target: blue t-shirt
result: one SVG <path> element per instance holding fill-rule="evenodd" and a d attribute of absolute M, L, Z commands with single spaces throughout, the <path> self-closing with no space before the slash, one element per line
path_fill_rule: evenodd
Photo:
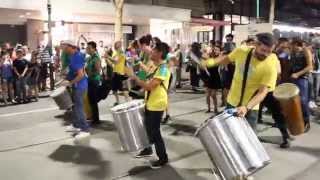
<path fill-rule="evenodd" d="M 77 73 L 78 70 L 83 69 L 84 69 L 85 65 L 85 59 L 83 55 L 79 52 L 77 51 L 76 53 L 70 56 L 70 60 L 69 69 L 68 77 L 67 77 L 69 81 L 74 79 L 76 77 Z M 87 77 L 85 75 L 81 80 L 73 85 L 73 88 L 82 90 L 87 89 L 88 85 Z"/>

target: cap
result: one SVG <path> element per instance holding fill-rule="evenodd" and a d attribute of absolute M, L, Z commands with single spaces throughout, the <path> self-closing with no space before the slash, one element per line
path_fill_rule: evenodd
<path fill-rule="evenodd" d="M 75 47 L 77 47 L 77 45 L 75 41 L 71 40 L 63 40 L 62 42 L 61 40 L 61 45 L 67 45 Z"/>

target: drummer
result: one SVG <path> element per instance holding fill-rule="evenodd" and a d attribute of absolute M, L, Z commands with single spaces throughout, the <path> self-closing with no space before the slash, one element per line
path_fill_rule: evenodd
<path fill-rule="evenodd" d="M 131 72 L 131 78 L 136 81 L 138 85 L 142 87 L 147 92 L 145 99 L 146 103 L 145 116 L 146 129 L 150 140 L 155 146 L 156 152 L 159 160 L 151 162 L 151 168 L 155 169 L 160 168 L 168 163 L 168 158 L 165 145 L 160 131 L 160 125 L 164 111 L 166 110 L 168 103 L 168 98 L 167 91 L 169 84 L 170 72 L 167 64 L 164 59 L 166 58 L 169 50 L 168 45 L 164 43 L 156 43 L 151 53 L 151 59 L 157 67 L 155 71 L 153 72 L 149 81 L 145 81 L 141 80 Z M 135 158 L 141 158 L 153 155 L 152 147 L 149 147 L 140 152 Z"/>
<path fill-rule="evenodd" d="M 231 87 L 230 92 L 227 99 L 227 108 L 236 108 L 238 116 L 242 117 L 246 117 L 248 122 L 255 131 L 257 130 L 257 121 L 259 105 L 263 100 L 272 87 L 276 84 L 277 76 L 277 71 L 275 67 L 274 62 L 278 61 L 276 55 L 272 53 L 274 42 L 272 35 L 273 34 L 267 33 L 256 34 L 257 42 L 255 48 L 247 47 L 241 47 L 234 50 L 227 56 L 220 58 L 216 61 L 216 64 L 223 64 L 225 65 L 230 63 L 235 62 L 235 72 Z M 245 65 L 247 61 L 249 62 L 247 72 L 247 77 L 246 81 L 243 77 L 245 76 Z M 251 57 L 248 55 L 251 54 Z"/>
<path fill-rule="evenodd" d="M 78 51 L 76 43 L 73 41 L 69 40 L 64 42 L 64 51 L 69 55 L 70 59 L 69 68 L 69 72 L 67 77 L 67 81 L 66 85 L 72 87 L 72 96 L 74 104 L 72 111 L 74 116 L 72 125 L 67 127 L 66 131 L 73 132 L 77 133 L 75 137 L 76 139 L 83 138 L 90 136 L 89 127 L 88 123 L 86 121 L 85 115 L 83 107 L 83 96 L 87 89 L 88 85 L 87 78 L 84 71 L 85 61 L 84 56 Z"/>

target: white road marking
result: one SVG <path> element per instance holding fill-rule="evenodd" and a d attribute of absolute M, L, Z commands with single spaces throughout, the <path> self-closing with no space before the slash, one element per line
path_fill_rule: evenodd
<path fill-rule="evenodd" d="M 3 117 L 9 117 L 14 116 L 27 114 L 32 113 L 44 112 L 49 111 L 57 110 L 60 108 L 56 107 L 52 107 L 50 108 L 46 108 L 34 110 L 21 112 L 11 113 L 4 114 L 0 114 L 0 118 Z"/>

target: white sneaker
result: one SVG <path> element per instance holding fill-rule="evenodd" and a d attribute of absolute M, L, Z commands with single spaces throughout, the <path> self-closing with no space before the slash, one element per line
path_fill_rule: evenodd
<path fill-rule="evenodd" d="M 76 133 L 81 131 L 81 129 L 80 128 L 76 128 L 72 125 L 70 125 L 66 127 L 66 132 L 76 132 Z"/>
<path fill-rule="evenodd" d="M 75 137 L 76 140 L 80 140 L 86 138 L 90 136 L 90 133 L 88 132 L 80 131 Z"/>

